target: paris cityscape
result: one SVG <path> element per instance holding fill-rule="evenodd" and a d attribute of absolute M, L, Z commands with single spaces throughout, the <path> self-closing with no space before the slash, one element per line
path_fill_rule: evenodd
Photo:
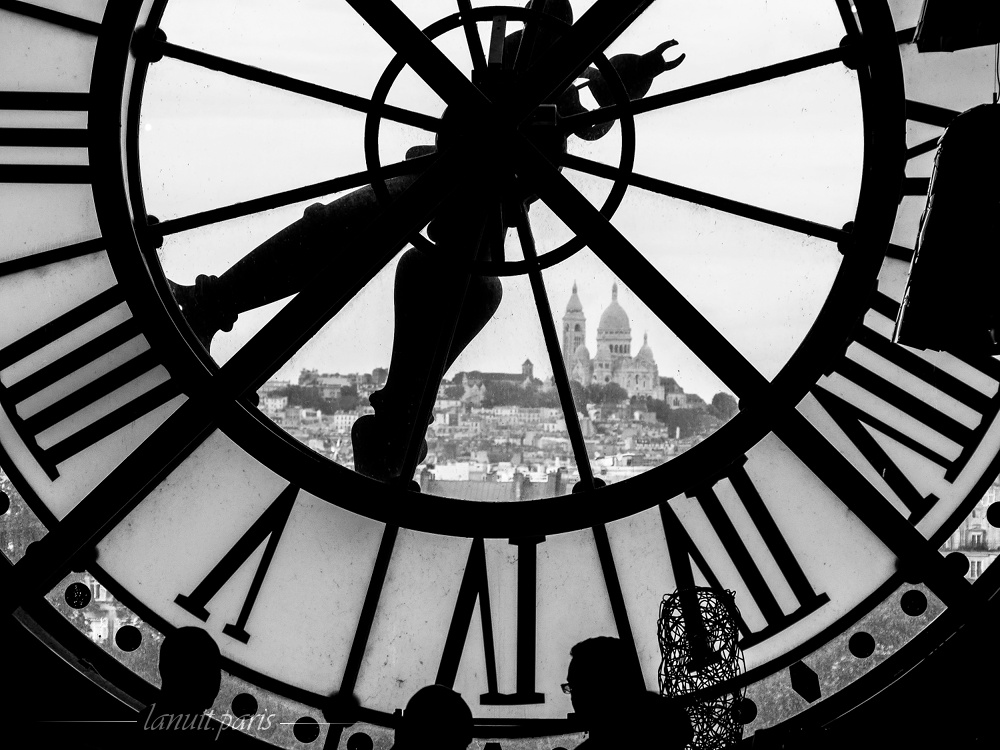
<path fill-rule="evenodd" d="M 579 476 L 554 378 L 539 379 L 529 358 L 505 372 L 462 371 L 441 382 L 426 436 L 428 451 L 414 477 L 423 491 L 451 497 L 489 501 L 530 499 L 570 493 Z M 594 474 L 608 484 L 642 473 L 691 448 L 729 420 L 738 410 L 734 396 L 720 392 L 707 399 L 686 391 L 674 378 L 661 376 L 647 336 L 633 354 L 633 333 L 628 314 L 619 303 L 617 283 L 611 286 L 611 301 L 599 318 L 593 357 L 587 344 L 587 317 L 574 285 L 561 322 L 563 363 L 570 377 L 575 406 Z M 260 410 L 293 437 L 341 465 L 355 468 L 351 432 L 355 420 L 374 411 L 368 398 L 384 386 L 389 375 L 384 367 L 368 373 L 326 373 L 303 368 L 296 382 L 271 380 L 258 391 Z"/>

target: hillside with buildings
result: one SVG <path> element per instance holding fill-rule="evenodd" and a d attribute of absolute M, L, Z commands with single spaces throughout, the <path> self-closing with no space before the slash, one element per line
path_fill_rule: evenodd
<path fill-rule="evenodd" d="M 536 378 L 532 361 L 525 359 L 517 372 L 462 371 L 441 382 L 427 434 L 428 454 L 414 476 L 425 492 L 486 500 L 519 499 L 569 493 L 579 477 L 563 411 L 553 379 Z M 593 358 L 586 345 L 586 318 L 574 286 L 563 320 L 563 356 L 570 376 L 575 408 L 595 475 L 611 483 L 664 463 L 704 439 L 737 412 L 733 396 L 718 392 L 709 403 L 696 394 L 687 394 L 675 379 L 661 376 L 647 339 L 633 357 L 629 316 L 617 301 L 617 286 L 611 288 L 611 302 L 600 318 Z M 378 367 L 370 373 L 324 373 L 310 369 L 302 370 L 296 383 L 271 381 L 259 390 L 259 409 L 294 437 L 337 463 L 353 468 L 351 430 L 357 418 L 374 412 L 368 399 L 385 385 L 389 371 Z"/>

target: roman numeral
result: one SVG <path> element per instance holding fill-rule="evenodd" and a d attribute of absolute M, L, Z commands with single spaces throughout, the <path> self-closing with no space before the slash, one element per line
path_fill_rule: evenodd
<path fill-rule="evenodd" d="M 122 387 L 137 382 L 159 364 L 148 347 L 118 364 L 104 364 L 100 358 L 125 344 L 144 344 L 135 321 L 130 317 L 116 324 L 100 317 L 125 302 L 117 284 L 0 350 L 0 402 L 32 454 L 53 481 L 59 476 L 58 465 L 164 404 L 180 393 L 176 383 L 169 379 L 122 403 L 115 397 L 108 399 L 109 407 L 93 421 L 81 413 Z M 75 390 L 53 397 L 47 397 L 46 389 L 72 375 Z M 62 436 L 53 444 L 43 447 L 38 440 L 45 432 L 55 427 Z M 52 358 L 35 356 L 51 345 L 62 353 Z M 14 374 L 2 372 L 15 366 L 18 370 L 36 368 L 12 381 Z M 35 410 L 26 417 L 21 413 L 30 409 Z M 36 359 L 46 362 L 36 366 Z"/>
<path fill-rule="evenodd" d="M 906 117 L 910 120 L 943 128 L 947 127 L 950 123 L 959 113 L 949 109 L 911 100 L 906 100 Z M 934 137 L 908 148 L 906 154 L 907 161 L 936 149 L 940 138 Z M 923 193 L 926 194 L 926 185 Z"/>
<path fill-rule="evenodd" d="M 895 344 L 876 328 L 890 328 L 898 312 L 899 304 L 883 293 L 876 293 L 872 307 L 874 327 L 865 321 L 856 331 L 852 341 L 860 346 L 849 350 L 832 370 L 870 394 L 835 395 L 827 386 L 815 385 L 812 393 L 876 473 L 881 476 L 910 512 L 909 520 L 914 523 L 922 519 L 938 499 L 934 494 L 922 495 L 871 434 L 870 428 L 944 470 L 945 481 L 954 482 L 978 447 L 988 428 L 1000 409 L 1000 393 L 990 396 L 941 368 L 922 354 Z M 986 356 L 978 358 L 962 357 L 960 361 L 1000 386 L 1000 363 Z M 973 428 L 933 405 L 942 402 L 965 407 L 976 415 L 978 422 Z M 911 380 L 895 382 L 871 369 L 873 355 L 899 369 Z M 891 416 L 878 417 L 874 406 L 880 402 L 892 407 Z M 919 393 L 912 392 L 912 379 L 924 384 Z M 950 451 L 942 447 L 951 444 Z"/>
<path fill-rule="evenodd" d="M 669 504 L 661 502 L 660 511 L 677 589 L 682 590 L 694 587 L 693 561 L 712 588 L 719 591 L 729 588 L 737 591 L 737 606 L 750 599 L 768 624 L 763 628 L 753 632 L 737 611 L 733 612 L 742 636 L 740 647 L 747 648 L 768 638 L 793 624 L 829 601 L 825 593 L 816 593 L 780 531 L 744 467 L 746 456 L 727 469 L 724 479 L 728 481 L 764 543 L 766 550 L 794 595 L 797 605 L 792 612 L 784 612 L 762 572 L 759 562 L 734 524 L 715 491 L 718 480 L 689 491 L 686 496 L 696 499 L 734 567 L 743 581 L 727 587 L 715 573 Z M 701 643 L 694 657 L 700 667 L 713 659 L 703 625 L 692 602 L 682 600 L 682 607 L 688 632 L 695 635 L 695 643 Z"/>
<path fill-rule="evenodd" d="M 436 682 L 450 687 L 454 684 L 471 623 L 475 602 L 479 599 L 487 675 L 487 692 L 481 695 L 481 705 L 518 705 L 544 703 L 545 695 L 535 690 L 536 606 L 536 559 L 537 545 L 544 541 L 544 536 L 509 540 L 518 548 L 516 690 L 511 694 L 500 693 L 498 689 L 492 613 L 490 602 L 484 542 L 482 538 L 474 538 L 458 595 L 455 611 L 445 644 Z"/>
<path fill-rule="evenodd" d="M 52 154 L 46 154 L 45 149 L 60 148 L 80 149 L 82 154 L 86 153 L 89 135 L 86 127 L 0 127 L 0 147 L 25 147 L 37 149 L 38 163 L 20 164 L 0 164 L 0 183 L 43 183 L 82 184 L 91 182 L 90 165 L 45 163 L 47 156 L 50 161 Z M 40 123 L 46 120 L 44 113 L 56 111 L 67 112 L 86 112 L 89 107 L 89 95 L 83 93 L 27 92 L 0 92 L 0 110 L 21 110 L 35 113 L 29 120 Z"/>
<path fill-rule="evenodd" d="M 177 604 L 203 621 L 208 621 L 210 614 L 206 607 L 208 603 L 234 575 L 267 537 L 267 543 L 236 622 L 227 624 L 223 628 L 223 633 L 245 644 L 249 642 L 250 634 L 246 631 L 246 626 L 271 563 L 299 491 L 297 487 L 288 485 L 189 595 L 180 594 L 174 599 Z"/>

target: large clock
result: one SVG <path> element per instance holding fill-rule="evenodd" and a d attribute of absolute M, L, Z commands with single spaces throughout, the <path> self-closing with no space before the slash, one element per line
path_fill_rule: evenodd
<path fill-rule="evenodd" d="M 658 607 L 676 589 L 704 586 L 734 591 L 745 670 L 713 692 L 747 692 L 758 713 L 743 712 L 747 735 L 810 710 L 833 716 L 880 685 L 878 660 L 915 660 L 994 585 L 988 575 L 971 587 L 959 561 L 936 551 L 993 481 L 1000 444 L 1000 365 L 992 358 L 913 350 L 891 342 L 936 138 L 955 113 L 987 97 L 950 81 L 985 78 L 981 52 L 956 53 L 943 74 L 909 47 L 916 9 L 880 2 L 539 2 L 512 4 L 354 2 L 20 2 L 0 1 L 0 202 L 0 462 L 45 533 L 25 552 L 7 550 L 7 608 L 83 655 L 95 640 L 62 627 L 46 602 L 73 602 L 83 577 L 142 621 L 151 658 L 161 635 L 187 625 L 205 628 L 219 644 L 226 668 L 219 713 L 255 705 L 281 718 L 254 733 L 272 744 L 344 746 L 361 731 L 387 747 L 400 708 L 425 683 L 453 686 L 474 709 L 477 743 L 568 748 L 582 738 L 561 685 L 573 643 L 598 634 L 620 637 L 648 689 L 659 690 Z M 539 426 L 516 437 L 521 461 L 530 442 L 545 482 L 493 478 L 428 481 L 430 438 L 475 422 L 485 463 L 511 444 L 512 412 L 454 406 L 455 420 L 433 410 L 465 373 L 464 400 L 497 368 L 518 369 L 527 353 L 538 363 L 518 385 L 551 400 L 531 413 Z M 314 409 L 279 417 L 267 395 L 291 372 L 335 369 L 389 367 L 369 390 L 335 445 L 308 432 Z M 686 439 L 657 430 L 648 405 L 678 383 L 736 396 L 739 413 Z M 148 701 L 155 678 L 108 641 L 94 661 L 135 700 Z M 587 408 L 579 372 L 593 385 L 619 384 L 632 406 Z M 630 454 L 595 457 L 595 447 L 647 445 L 659 440 L 660 458 L 626 472 Z M 605 306 L 593 360 L 567 341 L 585 340 L 585 300 Z M 346 729 L 331 696 L 357 698 Z M 630 315 L 649 330 L 633 358 Z"/>

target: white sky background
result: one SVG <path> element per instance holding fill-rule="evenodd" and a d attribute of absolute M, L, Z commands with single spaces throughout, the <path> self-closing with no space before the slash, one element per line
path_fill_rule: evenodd
<path fill-rule="evenodd" d="M 855 75 L 840 64 L 637 117 L 637 172 L 837 227 L 854 218 L 862 157 L 861 111 Z M 167 59 L 152 66 L 143 107 L 142 165 L 148 210 L 162 220 L 362 170 L 364 115 Z M 833 244 L 630 188 L 613 222 L 625 236 L 769 378 L 776 374 L 811 326 L 840 264 L 840 256 Z M 392 52 L 346 5 L 326 0 L 172 0 L 162 24 L 169 41 L 369 97 Z M 835 47 L 844 34 L 834 3 L 793 0 L 690 0 L 655 4 L 607 53 L 644 52 L 672 37 L 681 43 L 664 56 L 688 55 L 682 66 L 657 78 L 650 95 Z M 388 365 L 392 344 L 392 266 L 277 375 L 294 380 L 303 366 L 344 373 Z M 310 202 L 166 238 L 161 258 L 169 278 L 189 284 L 198 273 L 219 274 L 271 234 L 296 220 Z M 503 307 L 452 368 L 515 371 L 527 356 L 536 364 L 536 376 L 551 373 L 526 277 L 505 278 Z M 647 331 L 661 373 L 707 399 L 726 387 L 621 283 L 619 300 L 631 318 L 634 354 Z M 614 275 L 587 250 L 544 274 L 558 324 L 575 280 L 588 320 L 588 345 L 594 353 L 597 322 L 609 299 Z M 395 85 L 389 101 L 436 116 L 444 109 L 440 100 L 410 72 Z M 232 333 L 215 337 L 212 354 L 223 362 L 275 312 L 266 308 L 242 317 Z M 433 142 L 430 133 L 383 122 L 382 160 L 396 162 L 410 145 Z M 537 203 L 530 211 L 536 238 L 542 251 L 566 238 L 566 229 Z M 618 163 L 618 127 L 596 144 L 570 137 L 570 151 L 609 163 Z M 420 27 L 456 10 L 454 0 L 400 2 Z M 461 30 L 441 38 L 441 45 L 465 71 L 469 66 Z M 566 170 L 564 174 L 599 203 L 610 185 Z M 519 257 L 511 231 L 508 258 Z M 589 3 L 577 2 L 573 8 L 578 19 Z"/>

